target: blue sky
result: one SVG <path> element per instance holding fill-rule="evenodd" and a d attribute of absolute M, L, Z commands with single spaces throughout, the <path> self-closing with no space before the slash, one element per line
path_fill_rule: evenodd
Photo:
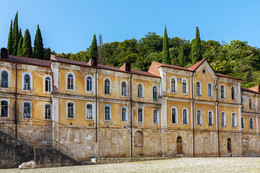
<path fill-rule="evenodd" d="M 237 40 L 248 41 L 249 44 L 256 47 L 260 47 L 260 1 L 254 0 L 219 0 L 215 1 L 205 0 L 185 0 L 101 0 L 75 0 L 71 1 L 59 0 L 46 0 L 42 1 L 30 0 L 0 0 L 1 7 L 0 12 L 0 47 L 6 47 L 11 18 L 12 20 L 18 10 L 19 16 L 19 26 L 24 34 L 25 29 L 29 29 L 33 44 L 37 24 L 39 24 L 44 40 L 44 46 L 48 47 L 57 52 L 74 53 L 83 50 L 90 46 L 94 33 L 97 35 L 102 34 L 104 43 L 134 38 L 139 39 L 149 32 L 154 32 L 163 36 L 164 26 L 167 25 L 168 33 L 169 37 L 178 37 L 192 40 L 195 36 L 195 29 L 197 25 L 200 29 L 201 39 L 206 40 L 213 40 L 230 42 L 232 40 Z"/>

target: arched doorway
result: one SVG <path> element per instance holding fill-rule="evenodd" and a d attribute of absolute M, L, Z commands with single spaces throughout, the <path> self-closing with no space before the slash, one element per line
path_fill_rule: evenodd
<path fill-rule="evenodd" d="M 182 139 L 179 135 L 177 138 L 177 154 L 182 154 Z"/>
<path fill-rule="evenodd" d="M 231 147 L 232 149 L 231 144 L 231 138 L 228 138 L 227 141 L 227 153 L 231 153 L 232 152 Z"/>
<path fill-rule="evenodd" d="M 134 138 L 134 155 L 137 156 L 143 156 L 143 135 L 141 131 L 137 131 L 136 133 L 135 131 Z"/>

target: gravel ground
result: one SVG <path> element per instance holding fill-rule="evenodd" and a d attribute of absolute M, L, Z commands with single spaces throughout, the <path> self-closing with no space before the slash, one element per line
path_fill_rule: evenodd
<path fill-rule="evenodd" d="M 138 162 L 119 163 L 109 164 L 91 165 L 83 166 L 61 167 L 50 168 L 32 169 L 23 170 L 13 169 L 0 170 L 0 173 L 5 172 L 11 173 L 15 172 L 34 173 L 58 173 L 63 172 L 67 173 L 82 172 L 113 173 L 136 172 L 194 172 L 240 172 L 260 172 L 260 158 L 256 158 L 252 157 L 251 158 L 241 157 L 237 157 L 233 158 L 179 158 L 167 160 L 148 161 Z"/>

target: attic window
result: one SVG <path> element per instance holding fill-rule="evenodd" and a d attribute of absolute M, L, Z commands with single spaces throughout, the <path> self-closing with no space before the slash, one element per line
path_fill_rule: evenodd
<path fill-rule="evenodd" d="M 206 69 L 204 69 L 202 70 L 203 74 L 206 74 Z"/>

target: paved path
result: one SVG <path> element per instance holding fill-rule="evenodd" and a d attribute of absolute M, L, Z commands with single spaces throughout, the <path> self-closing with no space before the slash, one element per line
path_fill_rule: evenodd
<path fill-rule="evenodd" d="M 179 158 L 168 160 L 149 161 L 139 162 L 118 163 L 110 164 L 91 165 L 85 166 L 62 167 L 37 169 L 23 170 L 14 169 L 0 170 L 0 173 L 4 172 L 13 173 L 11 172 L 38 173 L 58 173 L 63 172 L 67 173 L 82 172 L 113 173 L 136 172 L 154 172 L 193 172 L 191 173 L 198 172 L 233 172 L 231 173 L 238 172 L 260 172 L 260 158 L 253 157 L 251 158 L 240 157 L 226 158 Z"/>

